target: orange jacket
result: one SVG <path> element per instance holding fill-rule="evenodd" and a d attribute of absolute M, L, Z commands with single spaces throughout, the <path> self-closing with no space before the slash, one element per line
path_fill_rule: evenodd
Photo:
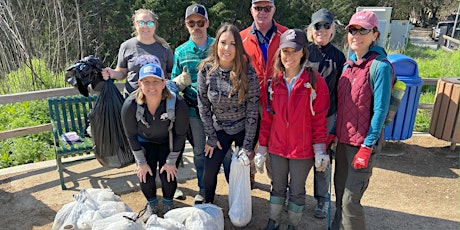
<path fill-rule="evenodd" d="M 272 38 L 269 44 L 267 55 L 267 63 L 264 62 L 264 58 L 262 53 L 259 47 L 259 43 L 255 34 L 251 32 L 253 28 L 252 25 L 240 32 L 245 50 L 251 58 L 251 64 L 255 69 L 259 79 L 260 89 L 260 103 L 264 106 L 266 103 L 267 82 L 269 78 L 273 75 L 275 56 L 275 54 L 279 46 L 281 34 L 287 30 L 288 28 L 279 24 L 274 22 L 277 29 Z"/>

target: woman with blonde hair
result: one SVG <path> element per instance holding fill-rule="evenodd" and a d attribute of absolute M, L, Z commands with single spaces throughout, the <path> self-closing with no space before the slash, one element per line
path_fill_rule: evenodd
<path fill-rule="evenodd" d="M 156 190 L 156 171 L 157 169 L 161 180 L 163 199 L 163 214 L 173 208 L 173 198 L 177 185 L 176 177 L 177 171 L 176 163 L 181 151 L 185 144 L 186 136 L 189 124 L 188 113 L 188 108 L 185 102 L 179 97 L 175 97 L 175 120 L 172 127 L 173 140 L 170 144 L 170 136 L 169 128 L 171 124 L 167 110 L 167 100 L 173 100 L 172 94 L 166 86 L 166 82 L 163 71 L 159 65 L 155 64 L 146 64 L 140 69 L 138 82 L 139 88 L 131 95 L 124 102 L 121 113 L 122 120 L 126 136 L 134 155 L 137 166 L 137 176 L 140 181 L 140 187 L 147 201 L 146 210 L 144 217 L 144 222 L 153 214 L 158 214 L 159 211 Z"/>
<path fill-rule="evenodd" d="M 238 29 L 232 24 L 223 24 L 217 32 L 215 41 L 212 45 L 209 56 L 200 63 L 198 75 L 198 106 L 207 139 L 205 147 L 205 165 L 204 174 L 205 202 L 213 203 L 217 181 L 217 175 L 227 153 L 233 142 L 249 156 L 253 156 L 254 141 L 258 119 L 259 89 L 258 78 L 254 69 L 250 64 L 249 57 L 244 49 Z M 230 164 L 224 164 L 225 174 L 228 183 L 229 179 Z"/>
<path fill-rule="evenodd" d="M 173 53 L 168 43 L 162 38 L 156 34 L 156 30 L 158 27 L 158 18 L 156 14 L 150 10 L 144 9 L 137 9 L 133 15 L 133 26 L 135 30 L 133 34 L 134 36 L 121 44 L 118 55 L 117 67 L 113 69 L 109 67 L 102 69 L 102 75 L 105 80 L 111 78 L 119 80 L 126 79 L 124 92 L 126 97 L 138 88 L 138 73 L 140 68 L 147 63 L 151 63 L 155 56 L 157 57 L 158 63 L 165 72 L 165 77 L 169 80 L 173 65 Z"/>

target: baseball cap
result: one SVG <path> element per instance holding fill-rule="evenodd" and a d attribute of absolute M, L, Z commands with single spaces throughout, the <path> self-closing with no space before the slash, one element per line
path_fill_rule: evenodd
<path fill-rule="evenodd" d="M 195 4 L 188 6 L 186 10 L 185 19 L 187 19 L 190 15 L 197 14 L 204 17 L 204 18 L 208 19 L 208 14 L 205 7 L 202 5 L 198 4 Z"/>
<path fill-rule="evenodd" d="M 302 30 L 298 29 L 290 29 L 286 31 L 281 35 L 279 49 L 288 48 L 293 48 L 298 51 L 306 47 L 307 43 L 306 36 L 304 32 Z"/>
<path fill-rule="evenodd" d="M 323 21 L 327 23 L 332 24 L 334 16 L 333 13 L 326 9 L 322 8 L 312 14 L 312 20 L 311 24 L 313 25 L 319 22 L 321 22 Z"/>
<path fill-rule="evenodd" d="M 353 25 L 358 25 L 364 28 L 365 29 L 371 29 L 375 27 L 379 28 L 378 27 L 379 21 L 377 16 L 374 12 L 370 11 L 361 11 L 352 15 L 352 16 L 349 23 L 345 28 L 346 29 Z"/>
<path fill-rule="evenodd" d="M 164 80 L 164 75 L 163 71 L 160 66 L 156 64 L 150 63 L 151 64 L 147 64 L 141 67 L 139 74 L 139 80 L 141 80 L 146 77 L 155 77 L 159 79 Z"/>
<path fill-rule="evenodd" d="M 274 4 L 274 0 L 252 0 L 252 4 L 258 2 L 270 2 Z"/>

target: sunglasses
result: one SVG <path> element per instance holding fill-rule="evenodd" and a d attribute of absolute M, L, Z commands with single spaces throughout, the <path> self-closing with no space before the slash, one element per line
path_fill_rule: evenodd
<path fill-rule="evenodd" d="M 186 22 L 189 27 L 194 27 L 196 25 L 199 27 L 203 27 L 205 23 L 205 20 L 201 20 L 195 21 L 191 20 L 187 20 Z"/>
<path fill-rule="evenodd" d="M 315 24 L 313 25 L 315 26 L 313 26 L 315 30 L 321 30 L 319 29 L 324 28 L 325 30 L 329 30 L 331 27 L 332 26 L 328 23 L 323 24 L 317 23 Z"/>
<path fill-rule="evenodd" d="M 372 31 L 374 30 L 372 29 L 364 29 L 366 28 L 357 29 L 353 27 L 352 27 L 348 29 L 348 32 L 352 35 L 356 35 L 359 31 L 359 34 L 364 35 L 368 34 Z"/>
<path fill-rule="evenodd" d="M 145 21 L 139 20 L 135 22 L 141 27 L 147 26 L 149 28 L 153 28 L 155 26 L 155 22 L 153 21 Z"/>
<path fill-rule="evenodd" d="M 254 9 L 259 12 L 264 11 L 265 13 L 269 13 L 273 7 L 272 5 L 268 5 L 266 6 L 253 6 Z"/>

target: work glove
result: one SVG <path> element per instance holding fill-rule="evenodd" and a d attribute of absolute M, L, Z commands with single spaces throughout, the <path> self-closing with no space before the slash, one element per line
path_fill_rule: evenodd
<path fill-rule="evenodd" d="M 246 149 L 242 148 L 238 151 L 237 156 L 237 158 L 241 159 L 241 162 L 242 160 L 244 166 L 246 166 L 250 165 L 250 160 L 247 154 L 248 151 Z"/>
<path fill-rule="evenodd" d="M 319 144 L 314 144 L 313 147 L 315 155 L 315 165 L 316 171 L 322 172 L 326 171 L 330 163 L 330 158 L 328 154 L 326 152 L 326 145 L 323 143 L 317 143 Z"/>
<path fill-rule="evenodd" d="M 361 145 L 360 149 L 358 151 L 354 157 L 352 164 L 355 169 L 360 169 L 367 168 L 368 166 L 369 159 L 372 153 L 373 149 L 364 145 Z"/>
<path fill-rule="evenodd" d="M 179 75 L 173 79 L 171 80 L 175 82 L 179 90 L 179 91 L 183 91 L 186 87 L 191 85 L 192 84 L 190 72 L 189 74 L 187 66 L 184 66 L 183 68 L 183 72 Z"/>
<path fill-rule="evenodd" d="M 254 156 L 254 161 L 257 171 L 262 174 L 264 173 L 264 165 L 266 158 L 265 158 L 267 151 L 267 147 L 265 146 L 258 146 L 258 153 L 257 151 L 255 158 Z"/>

